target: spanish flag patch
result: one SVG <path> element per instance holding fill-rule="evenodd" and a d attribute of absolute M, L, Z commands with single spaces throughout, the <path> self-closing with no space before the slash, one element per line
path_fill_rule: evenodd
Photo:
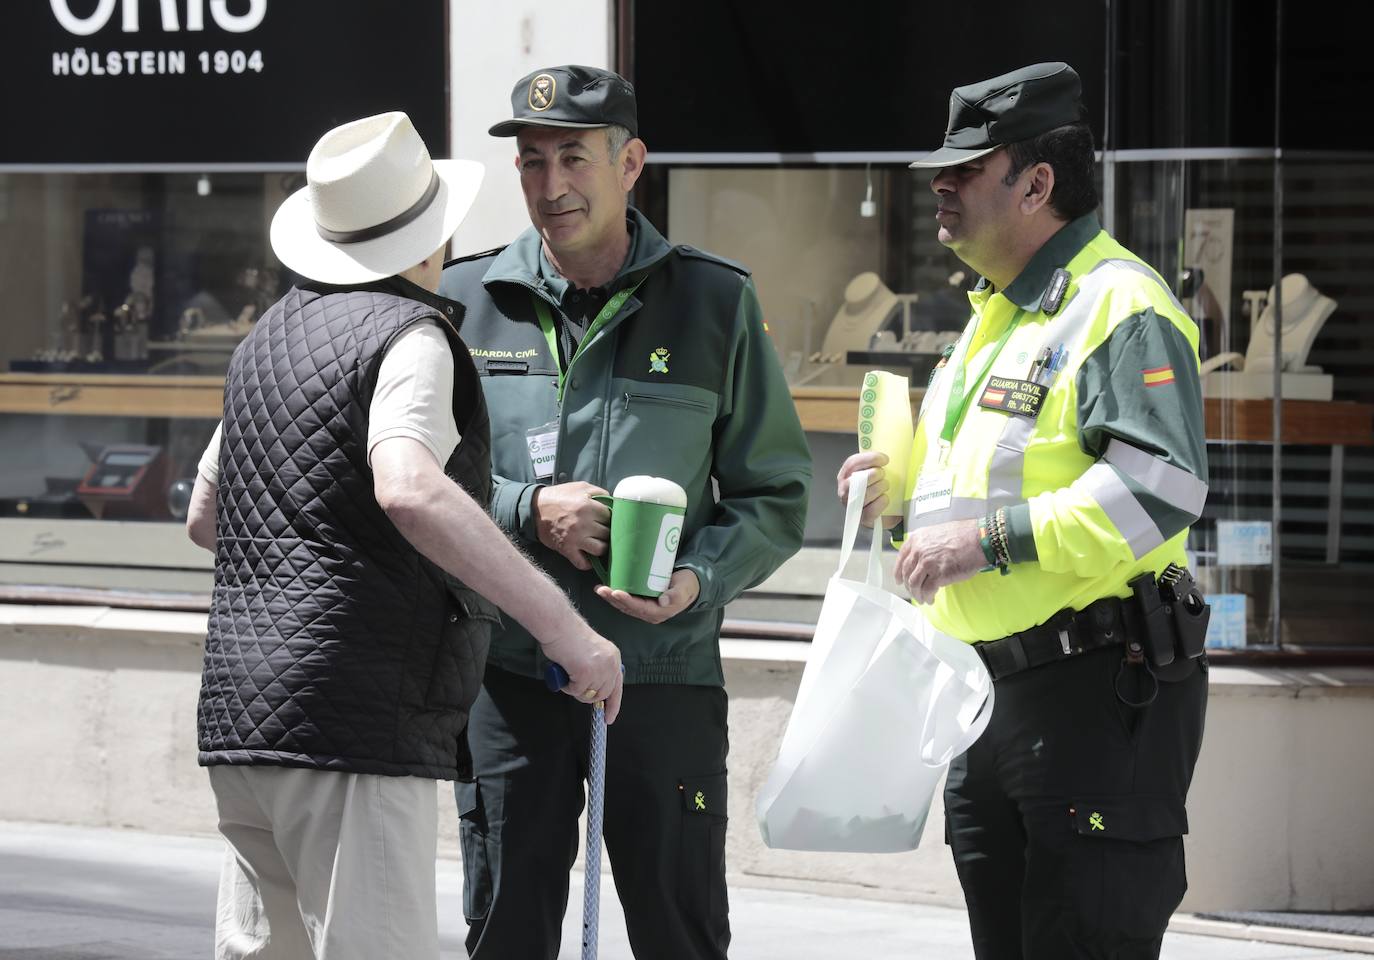
<path fill-rule="evenodd" d="M 1145 387 L 1155 387 L 1173 383 L 1175 379 L 1172 365 L 1167 365 L 1159 367 L 1142 370 Z"/>

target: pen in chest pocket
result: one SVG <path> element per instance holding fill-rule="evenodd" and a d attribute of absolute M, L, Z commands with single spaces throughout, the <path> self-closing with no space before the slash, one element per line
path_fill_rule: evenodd
<path fill-rule="evenodd" d="M 1057 374 L 1064 366 L 1067 360 L 1067 350 L 1064 344 L 1060 344 L 1052 361 L 1051 368 L 1051 374 Z"/>
<path fill-rule="evenodd" d="M 1052 349 L 1047 347 L 1042 354 L 1042 358 L 1033 366 L 1030 379 L 1034 382 L 1047 386 L 1052 380 L 1054 376 L 1063 366 L 1066 359 L 1067 351 L 1062 343 Z"/>

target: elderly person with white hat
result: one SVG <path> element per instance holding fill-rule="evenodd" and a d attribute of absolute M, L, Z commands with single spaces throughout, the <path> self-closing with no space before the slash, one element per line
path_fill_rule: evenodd
<path fill-rule="evenodd" d="M 466 160 L 433 160 L 405 113 L 389 113 L 348 123 L 325 134 L 308 157 L 307 186 L 284 202 L 272 223 L 271 243 L 281 262 L 307 279 L 266 312 L 235 352 L 226 375 L 224 418 L 200 465 L 187 527 L 193 540 L 217 554 L 199 708 L 199 762 L 207 768 L 228 847 L 218 895 L 217 958 L 437 958 L 438 952 L 434 875 L 437 822 L 436 780 L 453 780 L 469 767 L 461 735 L 482 674 L 490 628 L 500 607 L 531 631 L 572 677 L 567 692 L 587 701 L 606 700 L 608 721 L 619 708 L 621 673 L 617 649 L 587 626 L 558 588 L 521 556 L 486 515 L 491 488 L 488 417 L 472 360 L 458 335 L 463 307 L 437 295 L 444 248 L 475 198 L 483 168 Z"/>

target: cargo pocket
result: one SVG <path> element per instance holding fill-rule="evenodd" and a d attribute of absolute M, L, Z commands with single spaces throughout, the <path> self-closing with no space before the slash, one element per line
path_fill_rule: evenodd
<path fill-rule="evenodd" d="M 464 917 L 468 920 L 482 920 L 488 915 L 492 901 L 492 872 L 488 854 L 486 813 L 482 805 L 480 785 L 475 781 L 456 781 L 455 788 L 464 879 L 463 896 Z"/>
<path fill-rule="evenodd" d="M 1087 796 L 1072 799 L 1068 812 L 1071 825 L 1069 871 L 1072 878 L 1071 894 L 1085 933 L 1106 938 L 1147 939 L 1161 935 L 1187 889 L 1182 836 L 1189 831 L 1183 800 L 1167 796 Z"/>
<path fill-rule="evenodd" d="M 689 925 L 699 926 L 712 942 L 723 943 L 728 934 L 728 896 L 725 880 L 725 852 L 727 823 L 727 773 L 683 778 L 678 784 L 682 805 L 682 819 L 679 886 L 679 904 Z"/>
<path fill-rule="evenodd" d="M 612 397 L 609 412 L 609 432 L 615 452 L 617 476 L 648 474 L 672 479 L 691 492 L 691 485 L 705 478 L 700 451 L 711 449 L 720 400 L 713 391 L 684 384 L 617 378 L 611 382 Z M 672 443 L 625 444 L 620 438 L 641 437 L 672 437 Z"/>

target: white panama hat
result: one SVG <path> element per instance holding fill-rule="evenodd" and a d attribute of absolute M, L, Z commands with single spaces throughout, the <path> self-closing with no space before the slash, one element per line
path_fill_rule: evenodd
<path fill-rule="evenodd" d="M 449 240 L 473 204 L 485 171 L 482 164 L 466 160 L 433 160 L 406 113 L 392 112 L 353 121 L 328 131 L 314 146 L 306 165 L 307 186 L 287 198 L 274 216 L 270 232 L 271 246 L 284 265 L 307 278 L 333 284 L 364 283 L 391 276 L 418 264 Z"/>

